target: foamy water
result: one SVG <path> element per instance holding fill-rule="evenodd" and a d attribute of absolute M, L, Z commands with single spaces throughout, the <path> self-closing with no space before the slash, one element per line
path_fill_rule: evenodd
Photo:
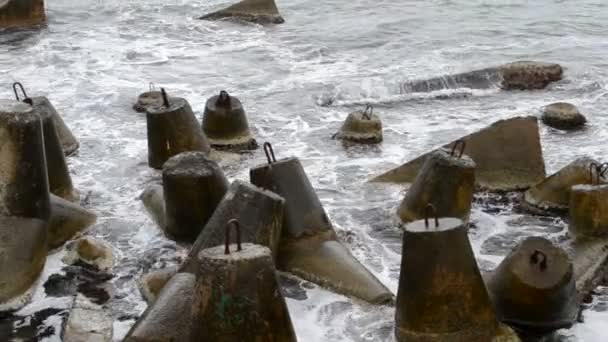
<path fill-rule="evenodd" d="M 278 0 L 286 24 L 266 27 L 192 19 L 227 3 L 216 0 L 202 2 L 181 0 L 83 1 L 47 0 L 48 27 L 38 32 L 0 34 L 0 74 L 5 85 L 4 98 L 12 98 L 11 82 L 21 81 L 30 95 L 47 95 L 82 143 L 78 155 L 68 158 L 74 184 L 88 199 L 87 207 L 99 214 L 98 223 L 86 233 L 109 241 L 116 255 L 113 299 L 107 305 L 114 319 L 114 339 L 119 341 L 146 306 L 135 283 L 143 273 L 178 263 L 187 250 L 164 238 L 137 198 L 146 185 L 159 180 L 160 172 L 147 168 L 146 117 L 130 110 L 137 95 L 147 89 L 149 81 L 166 88 L 170 95 L 186 97 L 200 118 L 206 99 L 224 89 L 242 100 L 259 141 L 271 141 L 278 157 L 299 156 L 334 225 L 358 259 L 396 294 L 399 273 L 401 240 L 394 213 L 403 194 L 400 186 L 365 183 L 371 177 L 433 148 L 501 119 L 519 115 L 537 115 L 544 104 L 564 100 L 577 105 L 590 121 L 586 131 L 565 134 L 541 126 L 541 135 L 548 171 L 553 172 L 582 155 L 605 159 L 607 142 L 608 78 L 607 48 L 608 3 L 601 0 L 558 1 L 548 0 L 529 1 L 519 0 L 340 1 Z M 372 306 L 313 286 L 306 300 L 286 300 L 300 341 L 392 341 L 394 308 Z M 557 62 L 566 67 L 565 80 L 538 92 L 503 92 L 496 90 L 455 89 L 426 94 L 400 94 L 400 84 L 405 81 L 479 69 L 521 59 Z M 472 215 L 471 241 L 483 269 L 492 269 L 519 240 L 534 234 L 558 241 L 565 233 L 566 226 L 560 219 L 542 219 L 512 213 L 509 206 L 490 211 L 475 204 Z M 331 137 L 348 113 L 368 103 L 373 103 L 384 124 L 384 142 L 378 147 L 345 148 Z M 605 324 L 606 291 L 602 288 L 585 314 L 585 322 L 561 334 L 563 340 L 592 342 L 608 340 Z M 19 313 L 27 315 L 48 307 L 66 307 L 71 299 L 46 297 L 40 285 L 33 294 L 34 302 Z M 262 151 L 225 170 L 229 179 L 248 180 L 248 169 L 265 161 Z M 44 277 L 62 268 L 61 251 L 49 257 Z M 54 315 L 43 323 L 58 328 L 60 320 Z M 59 341 L 58 331 L 46 341 Z"/>

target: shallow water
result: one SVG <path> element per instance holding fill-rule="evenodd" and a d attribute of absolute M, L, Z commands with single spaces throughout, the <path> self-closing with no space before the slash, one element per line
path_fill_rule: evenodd
<path fill-rule="evenodd" d="M 11 82 L 22 81 L 30 95 L 48 95 L 82 144 L 78 154 L 68 159 L 75 185 L 88 199 L 86 205 L 99 214 L 98 223 L 86 233 L 110 241 L 116 254 L 113 300 L 109 304 L 115 323 L 115 340 L 120 340 L 145 306 L 135 284 L 142 273 L 179 262 L 186 251 L 162 236 L 137 198 L 147 184 L 159 180 L 159 173 L 147 168 L 146 118 L 130 109 L 137 95 L 147 89 L 149 81 L 166 88 L 171 95 L 187 98 L 199 117 L 207 98 L 224 89 L 242 100 L 259 141 L 272 141 L 277 157 L 299 156 L 332 221 L 355 255 L 396 293 L 401 243 L 394 212 L 402 195 L 402 187 L 364 183 L 368 178 L 465 134 L 498 120 L 518 115 L 538 115 L 541 107 L 555 101 L 568 101 L 578 106 L 590 121 L 587 130 L 564 134 L 542 126 L 542 144 L 549 173 L 555 171 L 582 154 L 605 159 L 608 136 L 608 62 L 604 57 L 608 47 L 608 3 L 604 1 L 513 0 L 343 1 L 278 0 L 278 5 L 287 23 L 268 27 L 221 22 L 205 22 L 192 18 L 226 4 L 217 0 L 203 2 L 181 0 L 159 1 L 47 0 L 48 27 L 36 32 L 0 33 L 0 70 L 5 88 L 3 97 L 12 98 Z M 313 286 L 306 300 L 287 299 L 300 341 L 392 341 L 393 308 L 370 306 Z M 400 94 L 400 82 L 478 69 L 522 59 L 556 62 L 566 67 L 565 79 L 543 91 L 525 92 L 459 89 L 426 94 Z M 478 204 L 473 208 L 471 238 L 482 268 L 491 270 L 517 241 L 534 234 L 558 240 L 566 233 L 562 220 L 542 220 L 513 213 L 508 205 L 491 210 Z M 384 123 L 384 143 L 378 147 L 344 148 L 341 143 L 330 139 L 348 112 L 372 102 Z M 564 341 L 607 341 L 605 306 L 608 302 L 603 288 L 587 311 L 585 322 L 561 334 Z M 39 286 L 32 304 L 19 312 L 25 316 L 47 307 L 64 307 L 69 299 L 47 298 Z M 266 160 L 259 151 L 226 171 L 228 178 L 248 180 L 248 169 Z M 45 273 L 53 273 L 61 267 L 60 252 L 51 256 Z M 59 318 L 51 315 L 42 325 L 58 327 Z M 58 341 L 58 330 L 45 340 Z"/>

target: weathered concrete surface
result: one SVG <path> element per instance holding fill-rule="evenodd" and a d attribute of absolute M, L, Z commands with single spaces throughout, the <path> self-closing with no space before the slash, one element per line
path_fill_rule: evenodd
<path fill-rule="evenodd" d="M 67 342 L 111 342 L 113 335 L 113 320 L 102 307 L 93 303 L 83 295 L 77 294 L 74 304 L 63 333 L 62 341 Z"/>
<path fill-rule="evenodd" d="M 202 121 L 202 128 L 212 147 L 221 150 L 226 150 L 236 152 L 254 150 L 259 146 L 251 134 L 246 114 L 240 101 L 237 97 L 231 96 L 223 90 L 220 95 L 216 95 L 208 99 L 206 103 Z"/>
<path fill-rule="evenodd" d="M 207 158 L 204 152 L 183 152 L 172 157 L 164 164 L 162 173 L 165 210 L 165 231 L 169 237 L 179 241 L 194 242 L 198 236 L 224 196 L 228 188 L 228 182 L 217 163 Z"/>
<path fill-rule="evenodd" d="M 205 338 L 194 340 L 190 340 L 190 333 L 193 325 L 198 325 L 202 323 L 191 318 L 191 311 L 194 301 L 194 292 L 196 280 L 194 275 L 189 273 L 178 273 L 169 280 L 160 293 L 157 300 L 149 306 L 128 333 L 123 342 L 164 342 L 171 341 L 176 342 L 205 341 Z"/>
<path fill-rule="evenodd" d="M 44 4 L 44 0 L 8 0 L 0 2 L 0 28 L 6 28 L 25 27 L 43 24 L 46 20 L 46 17 Z"/>
<path fill-rule="evenodd" d="M 497 121 L 488 127 L 459 139 L 466 142 L 464 153 L 470 157 L 476 164 L 475 176 L 476 184 L 479 188 L 495 191 L 508 191 L 525 189 L 536 184 L 545 178 L 545 168 L 540 141 L 537 118 L 529 116 L 530 117 L 515 117 L 510 119 Z M 430 154 L 429 152 L 396 168 L 374 178 L 370 181 L 377 182 L 411 183 Z M 442 148 L 449 148 L 455 143 L 451 142 Z"/>
<path fill-rule="evenodd" d="M 104 241 L 90 237 L 84 237 L 71 244 L 68 248 L 68 253 L 63 257 L 63 261 L 68 264 L 74 264 L 79 261 L 81 261 L 87 264 L 95 266 L 98 270 L 107 271 L 113 267 L 114 262 L 114 258 L 111 246 Z"/>
<path fill-rule="evenodd" d="M 239 223 L 242 242 L 249 242 L 268 247 L 272 253 L 274 261 L 277 257 L 283 222 L 283 216 L 285 200 L 281 197 L 271 192 L 241 181 L 234 181 L 194 243 L 187 259 L 180 271 L 196 272 L 199 267 L 196 263 L 197 257 L 201 250 L 219 245 L 224 242 L 224 233 L 227 223 L 232 219 L 236 219 Z"/>
<path fill-rule="evenodd" d="M 498 316 L 501 321 L 525 332 L 540 335 L 548 334 L 556 330 L 570 327 L 575 323 L 579 309 L 579 304 L 576 292 L 573 264 L 566 252 L 560 248 L 555 246 L 547 239 L 540 237 L 531 237 L 526 239 L 515 248 L 501 263 L 494 271 L 488 279 L 487 286 Z"/>
<path fill-rule="evenodd" d="M 454 156 L 443 148 L 430 154 L 405 196 L 398 210 L 398 214 L 402 221 L 406 223 L 424 218 L 426 205 L 430 203 L 434 206 L 438 217 L 454 217 L 459 218 L 466 222 L 469 218 L 475 183 L 475 164 L 468 156 L 464 155 L 459 158 L 457 150 Z"/>
<path fill-rule="evenodd" d="M 571 235 L 577 238 L 585 237 L 592 238 L 604 237 L 608 236 L 608 184 L 602 185 L 576 185 L 571 188 L 570 199 L 570 208 L 569 212 L 570 216 L 569 227 L 569 231 Z"/>
<path fill-rule="evenodd" d="M 373 303 L 386 303 L 392 301 L 393 295 L 382 283 L 351 255 L 347 248 L 338 241 L 332 225 L 302 166 L 297 158 L 288 158 L 255 167 L 250 170 L 250 179 L 253 184 L 279 194 L 286 200 L 278 259 L 278 268 L 295 274 L 305 279 L 330 288 L 345 295 L 354 296 Z"/>
<path fill-rule="evenodd" d="M 600 164 L 595 160 L 587 157 L 583 157 L 575 160 L 563 168 L 532 187 L 526 191 L 523 197 L 525 204 L 544 210 L 567 210 L 569 204 L 571 187 L 578 184 L 591 184 L 590 164 Z"/>
<path fill-rule="evenodd" d="M 167 282 L 176 274 L 177 274 L 179 269 L 178 266 L 172 266 L 170 267 L 151 272 L 145 275 L 138 281 L 138 285 L 140 292 L 148 304 L 148 305 L 152 305 L 157 299 L 159 294 L 164 287 Z"/>
<path fill-rule="evenodd" d="M 96 219 L 96 215 L 88 210 L 78 205 L 56 196 L 51 195 L 51 215 L 48 226 L 48 244 L 51 249 L 59 247 L 78 233 L 95 223 Z"/>
<path fill-rule="evenodd" d="M 171 157 L 183 152 L 192 151 L 198 151 L 208 154 L 210 151 L 210 145 L 193 113 L 189 104 L 185 99 L 176 97 L 170 97 L 168 106 L 149 108 L 147 114 L 148 160 L 149 166 L 156 169 L 161 169 L 164 163 Z"/>
<path fill-rule="evenodd" d="M 417 80 L 406 82 L 401 85 L 401 93 L 420 92 L 428 92 L 446 89 L 468 88 L 473 89 L 486 89 L 494 87 L 499 87 L 506 90 L 527 90 L 542 89 L 551 83 L 562 79 L 563 71 L 561 66 L 557 64 L 528 61 L 519 61 L 499 66 L 451 75 L 447 75 L 423 80 Z"/>
<path fill-rule="evenodd" d="M 163 186 L 160 184 L 151 184 L 144 190 L 140 196 L 146 210 L 155 223 L 161 228 L 165 227 L 165 223 L 166 219 Z"/>
<path fill-rule="evenodd" d="M 372 107 L 368 106 L 365 111 L 356 111 L 349 114 L 339 131 L 334 136 L 334 138 L 364 144 L 375 144 L 383 141 L 382 123 L 379 117 L 373 113 Z"/>
<path fill-rule="evenodd" d="M 0 306 L 10 300 L 26 293 L 38 277 L 44 266 L 47 254 L 47 223 L 41 219 L 31 218 L 0 217 Z M 15 309 L 26 304 L 28 297 L 19 303 L 15 303 L 16 307 L 11 308 Z"/>
<path fill-rule="evenodd" d="M 587 121 L 584 115 L 580 113 L 577 107 L 569 103 L 559 102 L 548 105 L 545 107 L 541 118 L 544 124 L 557 129 L 568 130 L 576 129 L 582 127 Z"/>
<path fill-rule="evenodd" d="M 395 334 L 397 341 L 441 341 L 482 342 L 491 341 L 498 333 L 499 325 L 479 270 L 467 235 L 468 229 L 462 220 L 454 218 L 441 218 L 413 222 L 406 225 L 404 230 L 402 258 L 395 318 Z"/>
<path fill-rule="evenodd" d="M 279 285 L 270 250 L 266 247 L 245 242 L 239 252 L 236 244 L 229 246 L 231 253 L 225 254 L 224 245 L 202 250 L 198 256 L 200 268 L 198 272 L 201 276 L 197 281 L 192 308 L 193 323 L 191 341 L 231 342 L 236 341 L 264 341 L 293 342 L 297 341 L 288 310 Z"/>
<path fill-rule="evenodd" d="M 148 109 L 161 107 L 163 103 L 162 95 L 161 91 L 151 90 L 139 95 L 137 100 L 135 104 L 133 105 L 133 109 L 137 112 L 145 113 Z"/>
<path fill-rule="evenodd" d="M 38 218 L 45 220 L 50 217 L 50 204 L 48 180 L 41 120 L 39 115 L 34 108 L 28 104 L 10 100 L 0 100 L 0 215 L 5 216 L 27 217 Z"/>
<path fill-rule="evenodd" d="M 253 22 L 261 24 L 279 24 L 284 23 L 284 19 L 280 14 L 274 0 L 244 0 L 238 3 L 221 10 L 205 15 L 199 18 L 205 20 L 234 19 Z"/>
<path fill-rule="evenodd" d="M 46 116 L 50 116 L 54 124 L 58 139 L 65 155 L 68 156 L 77 151 L 79 147 L 79 143 L 71 131 L 57 111 L 51 103 L 46 97 L 32 97 L 31 99 L 35 110 L 41 113 L 45 113 Z"/>
<path fill-rule="evenodd" d="M 574 273 L 576 281 L 576 288 L 579 301 L 589 296 L 594 289 L 603 282 L 605 282 L 608 274 L 608 237 L 593 239 L 581 239 L 577 240 L 572 243 L 572 253 L 574 260 Z"/>

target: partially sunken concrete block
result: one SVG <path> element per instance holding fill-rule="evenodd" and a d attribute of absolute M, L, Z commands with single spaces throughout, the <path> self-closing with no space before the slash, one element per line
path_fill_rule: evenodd
<path fill-rule="evenodd" d="M 584 115 L 581 114 L 577 107 L 569 103 L 559 102 L 545 106 L 542 116 L 543 123 L 551 127 L 562 130 L 573 130 L 582 127 L 587 121 Z"/>
<path fill-rule="evenodd" d="M 236 4 L 226 8 L 203 16 L 199 18 L 205 20 L 234 19 L 253 22 L 261 24 L 279 24 L 284 23 L 284 19 L 280 14 L 274 0 L 244 0 Z"/>
<path fill-rule="evenodd" d="M 464 151 L 476 164 L 475 181 L 478 188 L 494 191 L 509 191 L 526 189 L 545 179 L 545 168 L 540 141 L 537 118 L 530 116 L 528 117 L 518 117 L 498 121 L 488 127 L 459 139 L 465 141 L 466 147 Z M 371 182 L 412 183 L 416 177 L 420 169 L 432 151 L 374 178 Z M 452 142 L 442 147 L 448 148 L 456 142 Z"/>
<path fill-rule="evenodd" d="M 76 204 L 51 194 L 51 216 L 49 220 L 48 235 L 48 240 L 49 248 L 57 248 L 83 230 L 95 223 L 96 219 L 96 215 L 88 210 Z"/>
<path fill-rule="evenodd" d="M 46 17 L 44 5 L 44 0 L 4 0 L 0 2 L 0 28 L 8 28 L 25 27 L 43 24 L 46 20 Z"/>

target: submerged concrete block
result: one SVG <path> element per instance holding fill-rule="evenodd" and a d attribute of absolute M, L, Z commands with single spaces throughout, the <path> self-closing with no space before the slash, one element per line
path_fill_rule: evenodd
<path fill-rule="evenodd" d="M 46 15 L 45 11 L 44 0 L 5 0 L 0 2 L 0 28 L 9 28 L 26 27 L 43 24 L 46 20 Z"/>
<path fill-rule="evenodd" d="M 205 15 L 199 18 L 205 20 L 234 19 L 253 22 L 261 24 L 279 24 L 284 23 L 284 19 L 280 14 L 274 0 L 243 0 L 238 3 L 221 10 Z"/>
<path fill-rule="evenodd" d="M 545 179 L 545 168 L 540 141 L 537 118 L 531 117 L 518 117 L 498 121 L 488 127 L 459 139 L 467 143 L 464 153 L 476 163 L 475 176 L 476 185 L 480 188 L 495 191 L 506 191 L 526 189 Z M 410 183 L 414 180 L 422 166 L 432 152 L 429 152 L 396 168 L 374 178 L 370 181 L 377 182 Z M 448 149 L 455 142 L 442 146 Z"/>
<path fill-rule="evenodd" d="M 373 107 L 369 104 L 364 111 L 357 111 L 350 113 L 341 128 L 339 132 L 334 135 L 334 138 L 364 144 L 376 144 L 382 142 L 383 138 L 382 127 L 382 123 L 379 117 L 373 113 Z"/>

